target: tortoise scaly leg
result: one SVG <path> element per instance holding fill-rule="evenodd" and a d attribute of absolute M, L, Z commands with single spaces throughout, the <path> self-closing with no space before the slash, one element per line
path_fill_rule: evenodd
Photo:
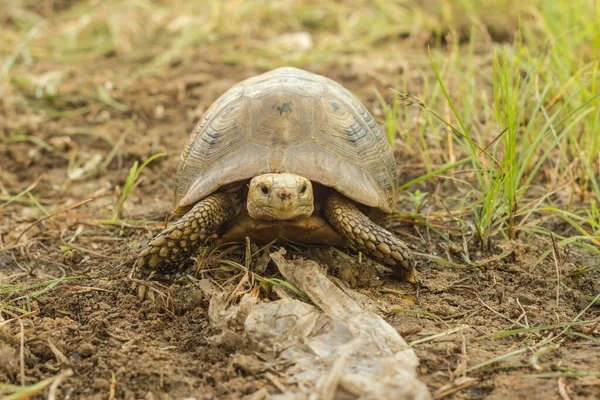
<path fill-rule="evenodd" d="M 152 240 L 140 254 L 133 267 L 130 276 L 134 278 L 140 279 L 149 275 L 148 270 L 162 269 L 163 270 L 174 269 L 181 265 L 186 264 L 202 245 L 206 243 L 219 229 L 225 223 L 235 217 L 239 211 L 239 201 L 234 194 L 224 193 L 215 193 L 205 198 L 199 202 L 175 224 L 162 231 L 159 235 Z"/>
<path fill-rule="evenodd" d="M 408 281 L 414 282 L 416 275 L 415 263 L 411 252 L 406 245 L 391 233 L 376 224 L 365 215 L 349 200 L 334 193 L 326 200 L 324 209 L 326 218 L 336 231 L 350 244 L 358 250 L 378 261 L 397 268 L 401 268 Z"/>

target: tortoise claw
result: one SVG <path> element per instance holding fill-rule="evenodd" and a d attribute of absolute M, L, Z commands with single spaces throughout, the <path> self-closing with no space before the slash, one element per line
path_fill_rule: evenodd
<path fill-rule="evenodd" d="M 137 291 L 138 299 L 142 302 L 145 298 L 147 287 L 146 285 L 137 285 Z"/>
<path fill-rule="evenodd" d="M 338 233 L 351 245 L 362 252 L 378 261 L 396 268 L 404 278 L 410 282 L 414 282 L 416 278 L 416 271 L 414 258 L 411 251 L 404 243 L 391 233 L 373 222 L 365 215 L 347 198 L 332 194 L 325 202 L 325 214 L 327 219 Z"/>
<path fill-rule="evenodd" d="M 187 265 L 199 248 L 209 240 L 223 224 L 231 220 L 237 213 L 237 198 L 233 195 L 226 193 L 215 193 L 196 203 L 192 209 L 174 224 L 164 230 L 152 240 L 148 244 L 140 253 L 132 268 L 130 277 L 145 280 L 156 270 L 162 270 L 166 272 L 173 269 L 177 269 Z"/>

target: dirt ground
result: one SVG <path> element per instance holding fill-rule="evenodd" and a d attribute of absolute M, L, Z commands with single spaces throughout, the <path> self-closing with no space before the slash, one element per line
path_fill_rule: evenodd
<path fill-rule="evenodd" d="M 257 65 L 231 65 L 211 56 L 210 47 L 181 66 L 174 61 L 155 76 L 135 76 L 135 64 L 108 57 L 100 65 L 75 64 L 62 69 L 68 75 L 51 105 L 39 100 L 41 113 L 24 104 L 3 105 L 0 120 L 0 182 L 13 196 L 33 185 L 34 197 L 22 196 L 9 204 L 0 201 L 0 299 L 3 306 L 0 327 L 0 382 L 31 385 L 71 368 L 73 375 L 62 380 L 55 391 L 60 399 L 180 399 L 242 399 L 265 387 L 271 395 L 282 392 L 281 373 L 265 356 L 250 349 L 228 348 L 210 342 L 215 333 L 207 319 L 207 300 L 193 280 L 185 278 L 162 282 L 156 300 L 139 302 L 127 276 L 136 255 L 160 228 L 171 207 L 177 160 L 193 126 L 209 105 L 235 82 L 264 71 Z M 561 399 L 600 399 L 599 305 L 589 306 L 600 291 L 600 269 L 582 274 L 584 268 L 597 266 L 598 260 L 576 248 L 538 259 L 552 247 L 548 239 L 536 238 L 510 242 L 497 237 L 491 249 L 481 250 L 476 242 L 464 239 L 458 229 L 450 231 L 451 244 L 440 241 L 419 223 L 403 214 L 388 221 L 388 226 L 417 253 L 419 275 L 417 285 L 396 281 L 375 271 L 349 250 L 315 249 L 287 246 L 289 256 L 312 258 L 328 266 L 330 273 L 380 305 L 380 313 L 409 343 L 414 341 L 414 348 L 420 359 L 419 374 L 435 396 L 459 399 Z M 307 66 L 311 71 L 327 75 L 350 89 L 380 118 L 381 109 L 373 88 L 390 100 L 392 93 L 384 91 L 404 69 L 392 62 L 367 68 L 359 59 Z M 208 277 L 232 292 L 245 274 L 221 266 L 221 258 L 243 262 L 244 244 L 213 253 L 201 266 L 210 272 L 190 270 L 190 276 Z M 140 226 L 131 223 L 107 224 L 131 165 L 156 153 L 167 154 L 147 166 L 123 209 L 123 219 L 153 221 Z M 402 182 L 407 182 L 425 171 L 398 142 L 397 157 Z M 411 188 L 448 197 L 456 196 L 453 184 L 432 179 Z M 89 101 L 100 84 L 118 104 Z M 258 255 L 250 268 L 264 268 L 263 276 L 276 276 L 276 270 Z M 502 331 L 532 327 L 546 327 L 500 337 L 493 336 Z M 8 141 L 14 132 L 40 140 Z M 401 211 L 413 206 L 404 193 L 398 206 Z M 18 310 L 27 310 L 29 317 L 14 320 Z M 39 74 L 53 67 L 42 63 L 37 66 Z M 484 366 L 479 364 L 511 353 L 515 353 Z M 559 324 L 596 320 L 585 324 L 568 326 Z M 473 262 L 467 263 L 459 255 L 465 251 Z M 37 396 L 44 399 L 51 389 L 47 387 Z M 258 295 L 273 298 L 274 294 L 257 290 Z M 434 217 L 430 221 L 445 224 L 449 221 Z M 260 250 L 262 255 L 274 250 L 275 246 Z M 556 231 L 566 232 L 568 227 L 557 225 Z M 114 149 L 114 158 L 101 167 Z M 418 91 L 421 83 L 416 81 L 411 89 Z"/>

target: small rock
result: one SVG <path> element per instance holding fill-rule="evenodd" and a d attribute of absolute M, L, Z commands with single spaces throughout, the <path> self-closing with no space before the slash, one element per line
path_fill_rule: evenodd
<path fill-rule="evenodd" d="M 202 291 L 200 288 L 193 286 L 186 286 L 175 290 L 173 294 L 174 303 L 175 309 L 177 315 L 182 315 L 195 309 L 202 307 L 203 298 L 204 298 Z"/>
<path fill-rule="evenodd" d="M 233 358 L 232 362 L 232 366 L 236 369 L 241 371 L 246 374 L 253 375 L 260 373 L 263 363 L 259 361 L 256 357 L 245 355 L 240 354 L 236 354 Z"/>
<path fill-rule="evenodd" d="M 110 382 L 106 379 L 100 378 L 96 378 L 93 385 L 94 389 L 99 390 L 106 390 L 106 391 L 110 390 Z"/>
<path fill-rule="evenodd" d="M 96 347 L 92 344 L 88 342 L 81 343 L 78 349 L 79 356 L 84 357 L 91 357 L 96 351 Z"/>
<path fill-rule="evenodd" d="M 67 151 L 75 147 L 76 145 L 72 140 L 70 136 L 53 136 L 55 137 L 51 137 L 48 141 L 54 148 L 62 152 Z"/>
<path fill-rule="evenodd" d="M 13 347 L 9 345 L 4 343 L 0 343 L 0 368 L 4 369 L 8 369 L 7 368 L 11 362 L 12 363 L 15 358 L 16 351 Z"/>
<path fill-rule="evenodd" d="M 290 51 L 300 51 L 302 52 L 310 50 L 313 48 L 313 40 L 311 34 L 307 32 L 294 32 L 292 33 L 287 33 L 277 37 L 272 40 L 272 44 L 278 47 L 283 50 Z"/>
<path fill-rule="evenodd" d="M 101 316 L 97 316 L 90 321 L 89 326 L 98 337 L 105 336 L 107 335 L 107 331 L 109 324 L 108 320 L 105 317 Z"/>

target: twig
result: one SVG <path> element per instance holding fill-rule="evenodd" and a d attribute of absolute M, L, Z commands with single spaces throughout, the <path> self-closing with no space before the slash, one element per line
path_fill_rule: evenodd
<path fill-rule="evenodd" d="M 566 388 L 565 377 L 561 377 L 557 379 L 558 391 L 560 395 L 563 400 L 571 400 Z"/>
<path fill-rule="evenodd" d="M 434 394 L 434 399 L 440 399 L 455 393 L 459 391 L 474 385 L 478 382 L 478 379 L 473 378 L 469 377 L 459 377 L 452 382 L 443 386 L 437 390 Z"/>
<path fill-rule="evenodd" d="M 23 230 L 13 244 L 14 246 L 19 242 L 21 238 L 28 230 L 42 222 L 59 214 L 79 207 L 88 203 L 98 198 L 99 196 L 90 198 L 76 204 L 60 210 L 44 217 L 36 221 Z"/>
<path fill-rule="evenodd" d="M 97 257 L 109 259 L 121 259 L 125 257 L 123 256 L 110 256 L 95 252 L 86 248 L 82 246 L 77 245 L 73 243 L 66 243 L 65 241 L 65 244 L 75 250 L 78 250 L 82 252 L 91 254 Z"/>
<path fill-rule="evenodd" d="M 21 386 L 25 387 L 25 376 L 24 353 L 24 326 L 21 317 L 14 313 L 8 310 L 4 309 L 3 311 L 13 316 L 14 318 L 8 321 L 16 320 L 15 319 L 19 321 L 20 329 L 20 350 L 19 354 L 20 364 L 20 376 Z"/>
<path fill-rule="evenodd" d="M 43 174 L 42 174 L 29 186 L 25 189 L 19 193 L 8 200 L 4 203 L 0 205 L 0 209 L 6 206 L 20 197 L 34 189 L 39 183 L 42 179 L 43 178 Z"/>
<path fill-rule="evenodd" d="M 527 351 L 527 348 L 522 348 L 502 355 L 485 361 L 462 371 L 463 375 L 486 366 L 503 360 L 514 355 L 517 355 L 523 353 Z"/>
<path fill-rule="evenodd" d="M 49 389 L 48 398 L 48 400 L 56 400 L 56 392 L 58 387 L 62 381 L 69 377 L 73 375 L 73 371 L 71 369 L 67 369 L 55 377 L 54 380 Z"/>
<path fill-rule="evenodd" d="M 413 347 L 417 344 L 423 343 L 429 341 L 442 337 L 458 332 L 465 329 L 469 328 L 469 326 L 467 325 L 464 325 L 444 331 L 443 331 L 437 334 L 432 335 L 425 338 L 416 340 L 409 343 L 409 347 Z"/>
<path fill-rule="evenodd" d="M 556 291 L 556 306 L 559 307 L 560 289 L 560 280 L 559 253 L 559 249 L 555 240 L 554 236 L 551 232 L 550 235 L 552 247 L 552 252 L 556 269 L 557 282 Z"/>
<path fill-rule="evenodd" d="M 0 323 L 0 327 L 2 327 L 2 326 L 18 319 L 31 317 L 36 315 L 39 313 L 39 309 L 37 309 L 33 311 L 25 314 L 23 314 L 20 316 L 16 316 L 12 318 L 7 320 Z M 5 311 L 7 310 L 2 310 Z M 17 314 L 12 314 L 15 315 Z"/>

